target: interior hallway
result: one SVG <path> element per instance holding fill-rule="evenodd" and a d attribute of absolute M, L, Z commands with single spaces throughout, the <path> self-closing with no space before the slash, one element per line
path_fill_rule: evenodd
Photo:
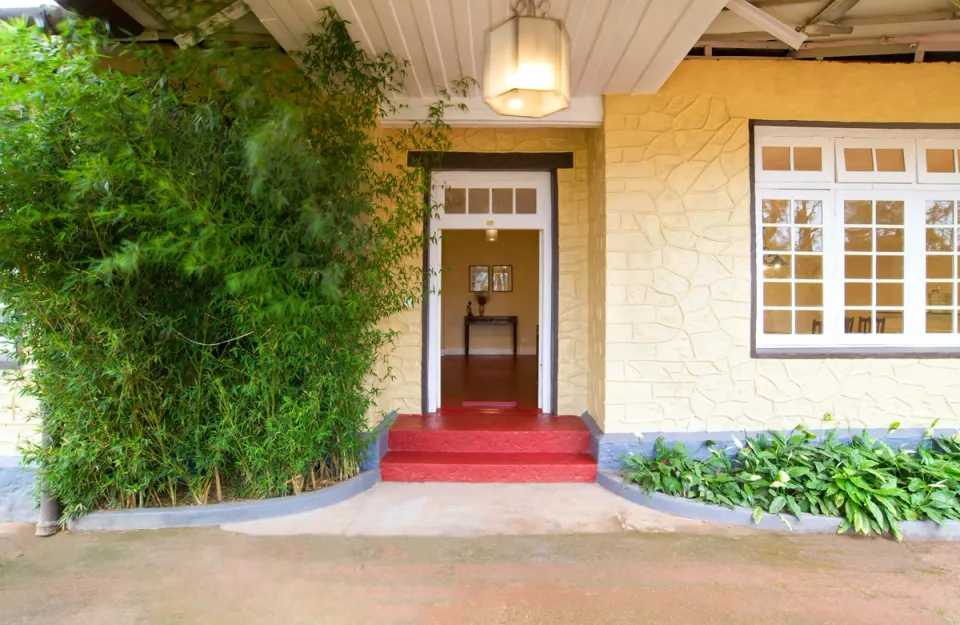
<path fill-rule="evenodd" d="M 534 410 L 538 408 L 537 394 L 538 386 L 538 357 L 534 355 L 498 355 L 494 356 L 473 355 L 469 356 L 443 356 L 441 372 L 441 408 L 458 409 L 463 407 L 463 402 L 517 402 L 516 409 L 525 410 Z"/>

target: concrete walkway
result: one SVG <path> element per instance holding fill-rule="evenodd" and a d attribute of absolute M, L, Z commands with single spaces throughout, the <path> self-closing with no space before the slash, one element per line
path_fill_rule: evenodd
<path fill-rule="evenodd" d="M 707 524 L 663 514 L 634 504 L 611 493 L 594 484 L 489 484 L 407 483 L 385 482 L 343 503 L 315 511 L 269 520 L 224 525 L 223 530 L 258 535 L 285 535 L 304 534 L 358 536 L 435 536 L 468 537 L 498 535 L 540 535 L 606 533 L 629 531 L 657 532 L 695 531 Z"/>

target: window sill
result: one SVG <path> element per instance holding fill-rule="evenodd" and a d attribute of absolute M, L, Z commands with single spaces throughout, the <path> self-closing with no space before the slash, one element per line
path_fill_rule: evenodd
<path fill-rule="evenodd" d="M 756 359 L 887 359 L 893 358 L 914 359 L 935 359 L 960 358 L 960 347 L 839 347 L 833 348 L 817 346 L 813 347 L 753 348 L 751 356 Z"/>

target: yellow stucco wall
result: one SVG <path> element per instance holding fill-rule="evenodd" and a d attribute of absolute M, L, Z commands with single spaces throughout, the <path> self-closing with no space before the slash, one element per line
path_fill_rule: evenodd
<path fill-rule="evenodd" d="M 559 291 L 558 410 L 565 414 L 580 414 L 587 406 L 587 228 L 587 130 L 538 128 L 518 129 L 457 128 L 452 131 L 452 150 L 479 152 L 574 152 L 574 168 L 558 171 L 559 245 Z M 384 381 L 378 406 L 382 411 L 421 412 L 421 384 L 422 334 L 421 309 L 417 306 L 390 320 L 388 325 L 400 331 L 396 347 L 386 358 L 396 379 Z"/>
<path fill-rule="evenodd" d="M 606 199 L 605 142 L 605 133 L 603 127 L 591 131 L 588 135 L 588 351 L 588 393 L 586 409 L 602 428 L 604 424 L 605 408 L 606 328 L 606 220 L 605 203 Z"/>
<path fill-rule="evenodd" d="M 39 420 L 28 419 L 36 409 L 36 403 L 33 398 L 21 396 L 19 388 L 5 378 L 0 378 L 0 455 L 18 455 L 17 448 L 21 440 L 28 438 L 36 440 Z"/>
<path fill-rule="evenodd" d="M 607 246 L 605 428 L 609 432 L 712 431 L 746 428 L 789 428 L 799 423 L 820 427 L 824 412 L 833 412 L 839 425 L 884 426 L 895 420 L 906 426 L 927 426 L 938 416 L 946 427 L 960 425 L 954 405 L 960 404 L 960 360 L 872 359 L 775 360 L 750 358 L 751 275 L 748 118 L 834 122 L 960 122 L 960 66 L 941 64 L 888 65 L 809 62 L 686 60 L 656 96 L 609 96 L 605 99 L 606 241 Z"/>

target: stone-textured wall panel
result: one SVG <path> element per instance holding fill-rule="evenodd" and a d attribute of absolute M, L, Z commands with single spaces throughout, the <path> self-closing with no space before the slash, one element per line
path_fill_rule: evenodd
<path fill-rule="evenodd" d="M 913 67 L 828 63 L 795 65 L 770 62 L 685 61 L 657 96 L 606 96 L 604 125 L 607 185 L 606 432 L 721 431 L 749 428 L 790 428 L 800 423 L 821 428 L 824 413 L 833 413 L 836 425 L 856 427 L 883 427 L 893 421 L 923 428 L 939 417 L 941 426 L 960 426 L 954 407 L 960 402 L 960 360 L 876 359 L 821 359 L 799 360 L 751 359 L 750 352 L 751 284 L 749 119 L 878 122 L 956 122 L 960 108 L 941 91 L 955 68 L 942 64 Z M 880 84 L 901 84 L 896 93 L 877 97 Z M 836 84 L 845 84 L 845 98 L 835 98 Z"/>
<path fill-rule="evenodd" d="M 24 440 L 37 440 L 39 423 L 32 415 L 36 412 L 37 403 L 34 398 L 22 395 L 18 386 L 5 377 L 0 379 L 0 456 L 15 456 L 19 454 L 18 447 Z"/>

